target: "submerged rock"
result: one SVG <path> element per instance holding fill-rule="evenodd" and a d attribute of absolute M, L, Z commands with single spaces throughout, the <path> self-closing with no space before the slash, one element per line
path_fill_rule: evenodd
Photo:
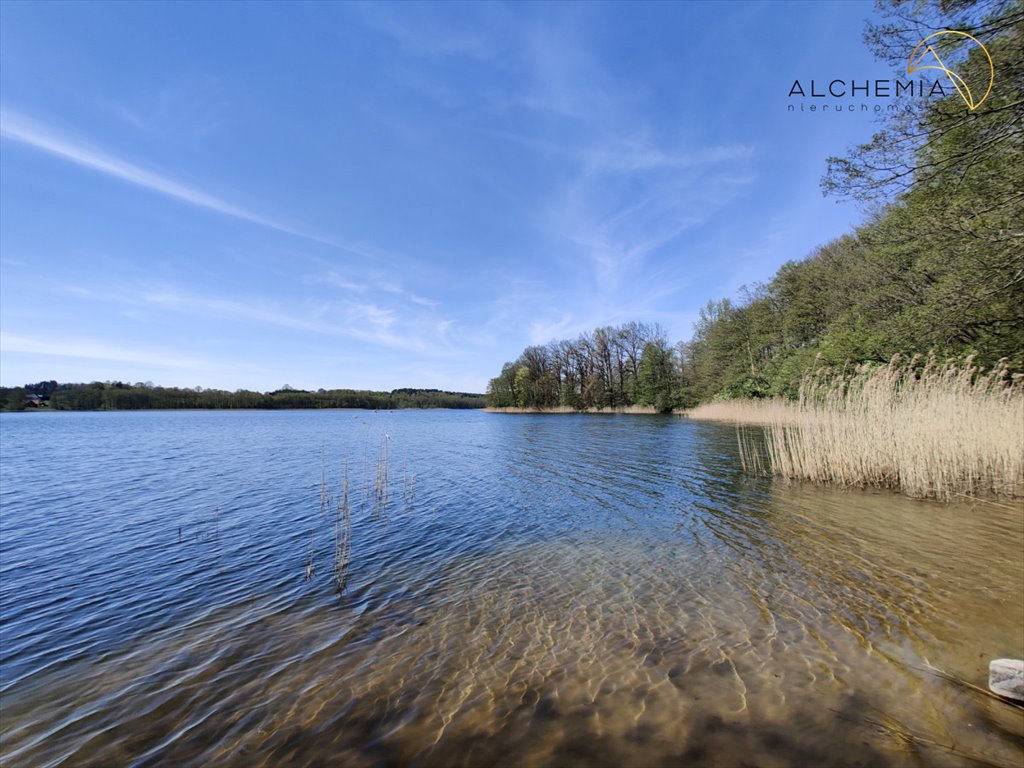
<path fill-rule="evenodd" d="M 989 669 L 989 687 L 991 691 L 1001 696 L 1024 702 L 1024 660 L 1006 659 L 997 659 L 990 662 Z"/>

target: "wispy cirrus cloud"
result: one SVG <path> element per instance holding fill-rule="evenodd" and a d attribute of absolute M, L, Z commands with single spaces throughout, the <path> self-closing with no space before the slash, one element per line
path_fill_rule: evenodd
<path fill-rule="evenodd" d="M 429 308 L 434 308 L 439 306 L 439 302 L 419 295 L 406 289 L 400 285 L 393 283 L 384 283 L 380 285 L 380 289 L 385 292 L 399 297 L 417 305 Z"/>
<path fill-rule="evenodd" d="M 499 6 L 482 5 L 475 9 L 471 3 L 460 7 L 457 13 L 444 6 L 422 4 L 399 7 L 382 4 L 355 4 L 351 7 L 356 10 L 366 26 L 384 34 L 393 40 L 406 55 L 421 58 L 443 58 L 453 56 L 467 57 L 479 61 L 488 61 L 499 55 L 496 45 L 497 36 L 486 33 L 490 19 L 496 16 L 503 20 L 506 15 Z"/>
<path fill-rule="evenodd" d="M 347 291 L 357 293 L 366 293 L 372 289 L 368 284 L 350 279 L 342 275 L 335 271 L 328 271 L 328 272 L 308 278 L 309 282 L 326 284 Z"/>
<path fill-rule="evenodd" d="M 646 140 L 635 138 L 624 139 L 579 151 L 579 157 L 588 169 L 608 172 L 631 173 L 650 171 L 675 171 L 703 166 L 709 166 L 750 159 L 754 153 L 754 147 L 746 144 L 723 144 L 687 150 L 669 151 Z"/>
<path fill-rule="evenodd" d="M 370 258 L 375 256 L 365 249 L 338 242 L 314 233 L 308 232 L 252 211 L 212 194 L 116 157 L 92 146 L 82 139 L 69 136 L 7 107 L 0 107 L 0 136 L 122 181 L 203 209 L 231 217 L 297 237 Z"/>
<path fill-rule="evenodd" d="M 307 308 L 303 314 L 289 312 L 279 308 L 252 300 L 240 301 L 196 294 L 169 288 L 163 288 L 144 292 L 138 296 L 141 303 L 148 306 L 181 311 L 191 314 L 205 315 L 240 321 L 253 322 L 301 331 L 324 332 L 325 326 L 317 320 L 317 308 Z"/>
<path fill-rule="evenodd" d="M 228 299 L 185 292 L 171 288 L 162 288 L 141 293 L 140 299 L 147 306 L 174 310 L 190 314 L 216 317 L 224 320 L 273 326 L 293 330 L 348 338 L 390 348 L 435 355 L 449 355 L 454 351 L 445 339 L 450 321 L 408 315 L 369 299 L 330 301 L 305 301 L 301 305 L 284 307 L 277 303 L 253 300 Z"/>
<path fill-rule="evenodd" d="M 118 362 L 172 369 L 211 370 L 216 367 L 211 361 L 196 357 L 163 350 L 123 346 L 92 338 L 67 338 L 60 340 L 41 338 L 3 332 L 0 336 L 0 348 L 5 353 L 17 352 L 38 355 Z"/>
<path fill-rule="evenodd" d="M 440 306 L 440 302 L 417 294 L 385 276 L 375 274 L 371 282 L 358 282 L 334 270 L 330 270 L 325 273 L 308 278 L 310 282 L 319 283 L 336 287 L 348 292 L 365 295 L 377 291 L 399 297 L 414 304 L 432 309 Z"/>
<path fill-rule="evenodd" d="M 526 25 L 522 30 L 522 78 L 505 105 L 543 113 L 544 125 L 573 125 L 570 141 L 560 140 L 556 131 L 533 132 L 526 122 L 521 129 L 502 129 L 502 136 L 543 156 L 547 165 L 561 166 L 562 174 L 543 201 L 542 225 L 550 242 L 565 244 L 559 250 L 575 284 L 584 287 L 573 314 L 585 313 L 587 305 L 618 306 L 633 302 L 643 276 L 660 273 L 669 278 L 666 261 L 685 247 L 687 233 L 701 228 L 740 197 L 753 184 L 754 148 L 750 143 L 698 140 L 664 130 L 650 115 L 659 108 L 645 83 L 607 66 L 607 58 L 587 44 L 588 36 L 578 34 L 577 26 L 588 24 L 586 15 L 569 12 L 559 24 Z M 563 325 L 560 307 L 543 321 L 541 329 Z M 648 282 L 643 291 L 661 290 L 661 286 Z M 645 314 L 653 314 L 657 309 L 652 299 Z"/>
<path fill-rule="evenodd" d="M 219 131 L 230 125 L 228 89 L 221 77 L 212 74 L 190 73 L 178 73 L 161 83 L 146 82 L 146 88 L 129 89 L 119 94 L 117 101 L 108 101 L 111 111 L 132 128 L 147 133 L 180 137 L 200 138 Z"/>
<path fill-rule="evenodd" d="M 754 149 L 740 145 L 711 146 L 686 150 L 668 150 L 640 139 L 618 140 L 610 138 L 581 153 L 577 173 L 553 206 L 552 230 L 581 249 L 592 267 L 599 291 L 610 295 L 619 304 L 623 297 L 614 295 L 629 275 L 635 274 L 650 254 L 671 243 L 688 230 L 701 226 L 735 199 L 755 179 L 748 169 Z"/>

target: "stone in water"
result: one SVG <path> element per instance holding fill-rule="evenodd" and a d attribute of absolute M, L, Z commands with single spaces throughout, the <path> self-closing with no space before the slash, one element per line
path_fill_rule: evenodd
<path fill-rule="evenodd" d="M 989 673 L 989 686 L 990 690 L 1000 696 L 1024 702 L 1024 660 L 1006 659 L 997 659 L 990 662 Z"/>

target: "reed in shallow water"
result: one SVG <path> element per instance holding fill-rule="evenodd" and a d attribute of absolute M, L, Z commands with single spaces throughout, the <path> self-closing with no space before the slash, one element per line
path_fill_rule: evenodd
<path fill-rule="evenodd" d="M 389 493 L 388 476 L 389 467 L 388 452 L 388 444 L 390 440 L 389 434 L 385 432 L 381 439 L 380 445 L 378 451 L 375 486 L 376 498 L 379 505 L 386 505 Z"/>
<path fill-rule="evenodd" d="M 746 469 L 791 478 L 846 485 L 896 488 L 914 497 L 948 500 L 958 496 L 1024 496 L 1024 376 L 1011 376 L 1002 364 L 987 372 L 973 364 L 973 359 L 940 362 L 933 355 L 925 360 L 893 358 L 886 366 L 859 366 L 851 371 L 822 368 L 805 376 L 798 401 L 718 403 L 693 410 L 691 418 L 706 418 L 764 425 L 763 443 L 754 433 L 738 425 L 741 460 Z"/>
<path fill-rule="evenodd" d="M 335 589 L 338 594 L 343 594 L 346 586 L 351 560 L 351 512 L 349 502 L 348 464 L 346 459 L 344 470 L 342 496 L 336 503 L 335 560 L 334 579 Z"/>

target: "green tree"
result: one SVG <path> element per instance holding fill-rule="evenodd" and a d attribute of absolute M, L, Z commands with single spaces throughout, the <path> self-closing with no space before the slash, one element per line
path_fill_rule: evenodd
<path fill-rule="evenodd" d="M 876 282 L 856 296 L 857 314 L 880 320 L 879 335 L 887 341 L 865 339 L 865 351 L 923 351 L 930 347 L 949 353 L 976 351 L 988 365 L 1007 355 L 1018 367 L 1024 363 L 1024 306 L 1019 297 L 1024 289 L 1024 87 L 1024 11 L 1019 0 L 992 2 L 898 2 L 885 6 L 886 20 L 869 28 L 868 37 L 880 58 L 898 60 L 931 30 L 947 28 L 967 31 L 984 43 L 997 73 L 989 98 L 975 110 L 969 110 L 957 93 L 887 118 L 870 143 L 852 149 L 845 157 L 832 157 L 822 185 L 826 193 L 891 206 L 859 235 Z M 937 40 L 944 63 L 964 75 L 969 82 L 986 82 L 989 76 L 989 59 L 976 45 L 946 51 Z M 840 335 L 847 343 L 855 341 L 857 318 L 847 317 Z"/>
<path fill-rule="evenodd" d="M 535 405 L 533 400 L 532 383 L 530 377 L 530 371 L 524 364 L 516 369 L 514 378 L 516 397 L 516 404 L 518 407 L 525 408 Z"/>
<path fill-rule="evenodd" d="M 644 346 L 638 366 L 637 381 L 638 396 L 637 401 L 640 405 L 655 407 L 659 412 L 666 412 L 671 410 L 673 406 L 672 390 L 673 386 L 673 375 L 672 354 L 663 340 L 648 341 Z"/>

